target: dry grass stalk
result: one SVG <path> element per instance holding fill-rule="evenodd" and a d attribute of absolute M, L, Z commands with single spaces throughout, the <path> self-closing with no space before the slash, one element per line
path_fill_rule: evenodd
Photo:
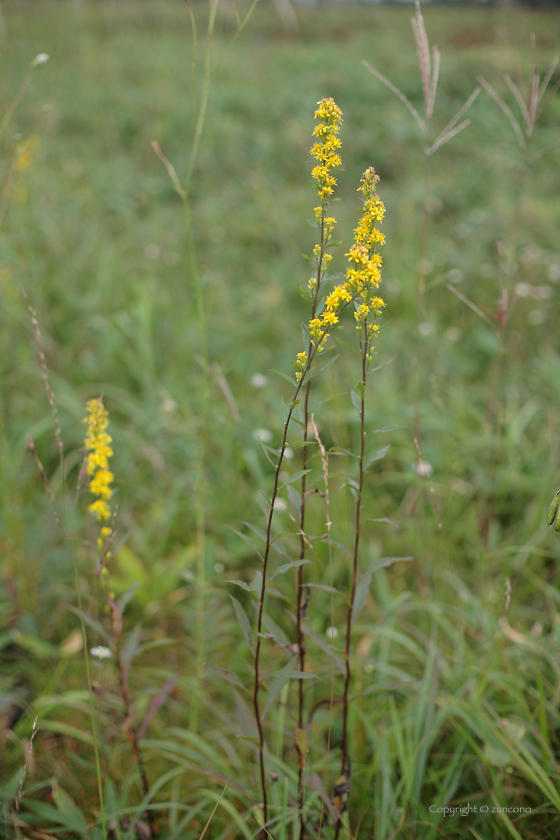
<path fill-rule="evenodd" d="M 31 737 L 30 735 L 29 745 L 23 770 L 15 802 L 15 808 L 17 813 L 19 813 L 20 806 L 23 795 L 23 785 L 27 772 L 28 765 L 31 759 L 32 753 L 33 741 L 36 735 L 39 730 L 36 728 L 38 717 L 37 715 L 33 723 Z"/>
<path fill-rule="evenodd" d="M 508 105 L 491 84 L 483 77 L 479 75 L 478 80 L 506 116 L 514 131 L 520 146 L 523 150 L 527 149 L 529 139 L 532 137 L 537 120 L 552 97 L 560 86 L 560 79 L 543 102 L 544 97 L 558 63 L 559 59 L 554 58 L 542 81 L 537 72 L 536 49 L 536 40 L 533 32 L 531 36 L 531 66 L 529 76 L 527 102 L 523 97 L 522 93 L 509 74 L 504 74 L 504 79 L 516 102 L 521 112 L 522 122 L 517 119 Z M 560 140 L 536 153 L 532 159 L 533 163 L 560 144 Z M 523 79 L 519 73 L 519 83 L 523 86 Z"/>
<path fill-rule="evenodd" d="M 26 302 L 28 310 L 30 314 L 32 326 L 38 350 L 38 359 L 48 400 L 50 406 L 54 424 L 55 437 L 60 461 L 63 479 L 64 477 L 64 447 L 58 415 L 54 394 L 51 386 L 42 337 L 36 313 L 30 302 L 25 289 L 21 286 L 21 292 Z"/>

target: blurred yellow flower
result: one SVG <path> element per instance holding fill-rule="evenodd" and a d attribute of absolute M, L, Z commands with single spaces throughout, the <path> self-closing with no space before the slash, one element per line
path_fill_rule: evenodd
<path fill-rule="evenodd" d="M 40 136 L 31 133 L 27 138 L 21 140 L 16 143 L 14 157 L 15 167 L 18 172 L 21 172 L 27 169 L 31 164 L 34 153 L 40 145 Z"/>
<path fill-rule="evenodd" d="M 88 487 L 89 491 L 98 498 L 88 506 L 88 510 L 95 515 L 98 520 L 105 521 L 110 518 L 111 512 L 108 503 L 112 493 L 111 486 L 114 477 L 109 468 L 109 459 L 113 454 L 111 447 L 112 438 L 106 431 L 109 422 L 108 413 L 100 399 L 92 399 L 87 402 L 87 415 L 84 421 L 88 426 L 85 439 L 86 457 L 86 471 L 90 479 Z"/>

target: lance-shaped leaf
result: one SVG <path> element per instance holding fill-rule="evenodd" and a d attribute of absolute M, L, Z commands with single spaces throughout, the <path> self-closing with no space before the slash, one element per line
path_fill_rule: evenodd
<path fill-rule="evenodd" d="M 244 690 L 247 690 L 243 684 L 238 676 L 232 672 L 221 668 L 204 663 L 204 667 L 209 671 L 213 673 L 217 676 Z"/>
<path fill-rule="evenodd" d="M 367 470 L 375 461 L 380 460 L 385 456 L 390 448 L 390 443 L 370 455 L 366 462 L 364 469 Z"/>
<path fill-rule="evenodd" d="M 251 636 L 251 626 L 246 613 L 241 604 L 237 599 L 230 595 L 230 597 L 234 607 L 236 618 L 251 652 L 253 652 L 253 646 Z"/>
<path fill-rule="evenodd" d="M 273 581 L 277 576 L 283 574 L 292 568 L 296 568 L 305 564 L 312 563 L 308 560 L 299 560 L 297 561 L 291 561 L 288 563 L 281 565 L 268 579 L 269 583 Z"/>
<path fill-rule="evenodd" d="M 352 627 L 354 626 L 365 605 L 374 572 L 381 568 L 388 567 L 399 561 L 410 561 L 415 558 L 409 556 L 407 557 L 389 557 L 381 558 L 373 562 L 368 571 L 359 578 L 356 589 L 352 614 Z"/>
<path fill-rule="evenodd" d="M 240 587 L 249 592 L 250 592 L 254 591 L 253 587 L 245 582 L 241 580 L 237 579 L 231 579 L 224 582 L 236 585 Z"/>
<path fill-rule="evenodd" d="M 174 688 L 179 676 L 175 675 L 163 685 L 157 694 L 152 698 L 146 714 L 138 730 L 137 737 L 141 739 L 149 724 L 156 713 L 163 705 Z"/>
<path fill-rule="evenodd" d="M 253 539 L 247 535 L 228 525 L 235 534 L 236 534 L 248 544 L 262 560 L 262 555 Z"/>
<path fill-rule="evenodd" d="M 290 641 L 282 629 L 265 613 L 263 613 L 263 623 L 268 633 L 272 635 L 277 644 L 289 648 L 290 646 Z"/>
<path fill-rule="evenodd" d="M 312 471 L 309 469 L 305 469 L 307 470 L 302 470 L 295 473 L 291 476 L 285 481 L 284 480 L 283 484 L 277 489 L 280 490 L 287 485 L 295 483 L 305 475 Z"/>
<path fill-rule="evenodd" d="M 285 674 L 281 675 L 275 676 L 270 685 L 270 686 L 266 702 L 261 714 L 261 720 L 263 722 L 269 710 L 281 694 L 282 691 L 289 681 L 289 676 Z"/>

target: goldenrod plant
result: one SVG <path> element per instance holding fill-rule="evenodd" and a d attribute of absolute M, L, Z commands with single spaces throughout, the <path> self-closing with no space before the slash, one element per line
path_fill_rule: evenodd
<path fill-rule="evenodd" d="M 303 379 L 307 362 L 313 351 L 313 337 L 321 325 L 321 319 L 316 318 L 318 304 L 321 298 L 325 277 L 332 255 L 329 251 L 333 241 L 333 233 L 336 222 L 335 218 L 327 214 L 330 201 L 336 181 L 333 171 L 342 164 L 339 152 L 341 141 L 338 136 L 343 116 L 333 99 L 328 98 L 319 102 L 314 118 L 319 121 L 312 133 L 317 138 L 310 152 L 317 162 L 311 173 L 321 203 L 315 209 L 315 222 L 319 231 L 319 241 L 313 248 L 313 260 L 315 264 L 315 273 L 309 280 L 307 290 L 301 289 L 302 294 L 310 301 L 311 314 L 309 330 L 309 341 L 307 349 L 298 353 L 294 362 L 295 376 L 298 383 Z M 300 551 L 300 564 L 297 569 L 296 614 L 296 634 L 300 671 L 305 673 L 305 650 L 302 626 L 305 600 L 303 567 L 306 559 L 307 540 L 305 531 L 306 525 L 307 477 L 310 410 L 311 378 L 308 377 L 304 392 L 302 415 L 302 470 L 299 505 Z M 300 837 L 304 832 L 303 808 L 304 776 L 307 752 L 305 746 L 301 746 L 301 736 L 294 741 L 299 754 L 298 809 L 300 816 Z M 304 729 L 304 679 L 299 679 L 298 684 L 298 705 L 297 728 L 302 734 Z M 331 324 L 336 317 L 334 312 L 330 316 Z"/>

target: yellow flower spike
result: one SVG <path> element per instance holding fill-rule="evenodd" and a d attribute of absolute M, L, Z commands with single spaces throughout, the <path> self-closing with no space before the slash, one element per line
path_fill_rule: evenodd
<path fill-rule="evenodd" d="M 36 135 L 32 134 L 17 143 L 15 149 L 15 166 L 17 173 L 28 169 L 31 164 L 34 153 L 40 144 L 40 138 Z"/>
<path fill-rule="evenodd" d="M 108 502 L 112 493 L 111 485 L 115 477 L 109 469 L 109 460 L 113 454 L 111 446 L 112 438 L 106 431 L 109 422 L 107 411 L 100 399 L 93 399 L 87 402 L 87 415 L 83 422 L 87 424 L 87 430 L 85 438 L 86 458 L 86 471 L 90 479 L 88 487 L 89 492 L 97 498 L 88 507 L 88 511 L 94 515 L 99 521 L 108 521 L 112 515 Z M 103 545 L 111 532 L 110 528 L 102 526 L 100 539 Z"/>
<path fill-rule="evenodd" d="M 303 376 L 303 373 L 307 364 L 308 356 L 307 352 L 303 351 L 296 355 L 296 359 L 293 364 L 296 370 L 295 376 L 297 382 L 300 382 Z"/>
<path fill-rule="evenodd" d="M 308 289 L 312 296 L 314 314 L 319 290 L 332 257 L 326 250 L 331 241 L 336 220 L 331 216 L 326 216 L 328 201 L 337 182 L 331 171 L 341 165 L 341 158 L 338 152 L 341 146 L 341 140 L 337 137 L 342 121 L 342 113 L 332 98 L 324 98 L 317 103 L 315 118 L 319 121 L 312 132 L 315 139 L 309 152 L 316 161 L 311 173 L 314 180 L 320 202 L 314 209 L 314 216 L 321 233 L 321 242 L 313 247 L 313 254 L 317 270 L 316 276 L 308 281 Z M 343 295 L 331 293 L 328 298 L 330 302 L 322 316 L 312 318 L 308 325 L 310 342 L 315 348 L 316 352 L 323 352 L 328 336 L 324 328 L 338 323 L 338 317 L 335 313 L 342 303 L 352 298 L 348 289 Z M 308 360 L 307 354 L 298 354 L 293 363 L 296 370 L 296 380 L 301 383 Z"/>

